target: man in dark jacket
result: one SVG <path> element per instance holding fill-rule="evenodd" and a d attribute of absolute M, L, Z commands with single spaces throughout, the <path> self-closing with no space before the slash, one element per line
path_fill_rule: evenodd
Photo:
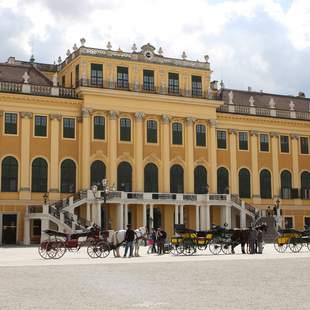
<path fill-rule="evenodd" d="M 160 255 L 164 254 L 164 247 L 165 241 L 167 237 L 167 233 L 163 230 L 160 229 L 162 228 L 158 228 L 157 233 L 157 237 L 158 251 L 158 255 Z"/>
<path fill-rule="evenodd" d="M 124 241 L 126 242 L 125 249 L 124 257 L 128 256 L 127 255 L 128 249 L 130 249 L 130 252 L 129 257 L 133 257 L 133 245 L 135 237 L 135 233 L 134 230 L 131 229 L 131 225 L 127 225 L 127 231 L 126 229 L 125 239 Z"/>

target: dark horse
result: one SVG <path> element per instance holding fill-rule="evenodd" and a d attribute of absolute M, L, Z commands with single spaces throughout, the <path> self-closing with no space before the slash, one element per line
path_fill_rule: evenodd
<path fill-rule="evenodd" d="M 267 230 L 267 226 L 266 224 L 262 224 L 258 226 L 256 226 L 253 228 L 244 229 L 240 229 L 230 230 L 232 234 L 231 237 L 231 246 L 232 254 L 234 254 L 235 253 L 234 248 L 240 244 L 241 246 L 242 253 L 244 254 L 246 253 L 245 246 L 246 244 L 247 246 L 250 242 L 250 234 L 251 230 L 255 229 L 256 231 L 260 230 L 266 232 Z"/>

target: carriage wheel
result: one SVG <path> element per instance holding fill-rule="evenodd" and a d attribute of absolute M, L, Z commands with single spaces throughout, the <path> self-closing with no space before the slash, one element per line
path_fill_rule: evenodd
<path fill-rule="evenodd" d="M 231 254 L 231 244 L 229 243 L 224 243 L 223 242 L 222 247 L 221 249 L 224 254 L 227 255 Z"/>
<path fill-rule="evenodd" d="M 196 249 L 194 245 L 191 245 L 189 244 L 184 246 L 183 254 L 187 256 L 189 256 L 193 255 L 196 251 Z"/>
<path fill-rule="evenodd" d="M 55 255 L 56 252 L 54 250 L 53 253 L 49 253 L 53 250 L 51 250 L 50 242 L 48 241 L 44 241 L 39 245 L 38 250 L 38 252 L 40 256 L 44 259 L 48 259 L 53 258 L 53 254 Z"/>
<path fill-rule="evenodd" d="M 170 253 L 175 256 L 180 254 L 178 252 L 177 250 L 178 246 L 178 245 L 172 245 L 172 247 Z"/>
<path fill-rule="evenodd" d="M 290 250 L 294 253 L 297 253 L 301 251 L 303 245 L 301 245 L 303 244 L 299 242 L 298 243 L 296 239 L 295 241 L 293 237 L 291 240 L 290 238 L 289 245 Z"/>
<path fill-rule="evenodd" d="M 209 244 L 209 249 L 212 254 L 217 255 L 221 252 L 222 248 L 221 242 L 220 244 L 218 240 L 212 240 Z"/>
<path fill-rule="evenodd" d="M 99 249 L 99 257 L 104 258 L 105 258 L 109 255 L 111 250 L 110 247 L 109 243 L 105 241 L 101 241 L 96 244 L 96 245 Z"/>
<path fill-rule="evenodd" d="M 287 243 L 278 243 L 278 238 L 280 237 L 277 237 L 274 242 L 274 247 L 276 251 L 280 253 L 284 253 L 287 249 L 288 245 Z"/>
<path fill-rule="evenodd" d="M 64 255 L 66 251 L 66 247 L 64 242 L 59 240 L 58 240 L 54 242 L 52 242 L 52 247 L 56 252 L 54 256 L 51 258 L 56 259 L 60 259 Z"/>
<path fill-rule="evenodd" d="M 100 257 L 100 252 L 99 248 L 96 244 L 92 243 L 89 245 L 88 245 L 87 249 L 87 253 L 90 258 L 96 258 Z"/>
<path fill-rule="evenodd" d="M 178 255 L 184 254 L 185 247 L 184 244 L 178 244 L 180 245 L 176 246 L 176 251 Z"/>

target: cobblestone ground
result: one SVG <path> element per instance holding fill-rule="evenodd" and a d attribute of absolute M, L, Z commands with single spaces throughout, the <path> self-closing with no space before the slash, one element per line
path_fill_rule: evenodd
<path fill-rule="evenodd" d="M 69 309 L 224 309 L 234 309 L 238 310 L 249 309 L 274 309 L 287 310 L 310 309 L 310 296 L 309 292 L 310 282 L 310 252 L 306 251 L 298 254 L 287 253 L 283 254 L 276 253 L 269 244 L 262 255 L 222 255 L 214 256 L 208 253 L 186 257 L 166 255 L 160 256 L 146 254 L 146 249 L 142 248 L 141 257 L 128 259 L 109 257 L 105 259 L 89 259 L 84 248 L 78 253 L 66 253 L 62 259 L 57 261 L 45 261 L 38 256 L 36 248 L 0 248 L 0 309 Z"/>

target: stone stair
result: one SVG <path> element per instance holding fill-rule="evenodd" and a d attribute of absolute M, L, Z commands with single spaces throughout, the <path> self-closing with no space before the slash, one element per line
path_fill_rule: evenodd
<path fill-rule="evenodd" d="M 265 223 L 267 224 L 267 231 L 265 232 L 263 232 L 263 239 L 265 243 L 273 243 L 277 235 L 277 231 L 275 225 L 275 220 L 273 216 L 263 216 L 258 219 L 255 226 Z"/>

